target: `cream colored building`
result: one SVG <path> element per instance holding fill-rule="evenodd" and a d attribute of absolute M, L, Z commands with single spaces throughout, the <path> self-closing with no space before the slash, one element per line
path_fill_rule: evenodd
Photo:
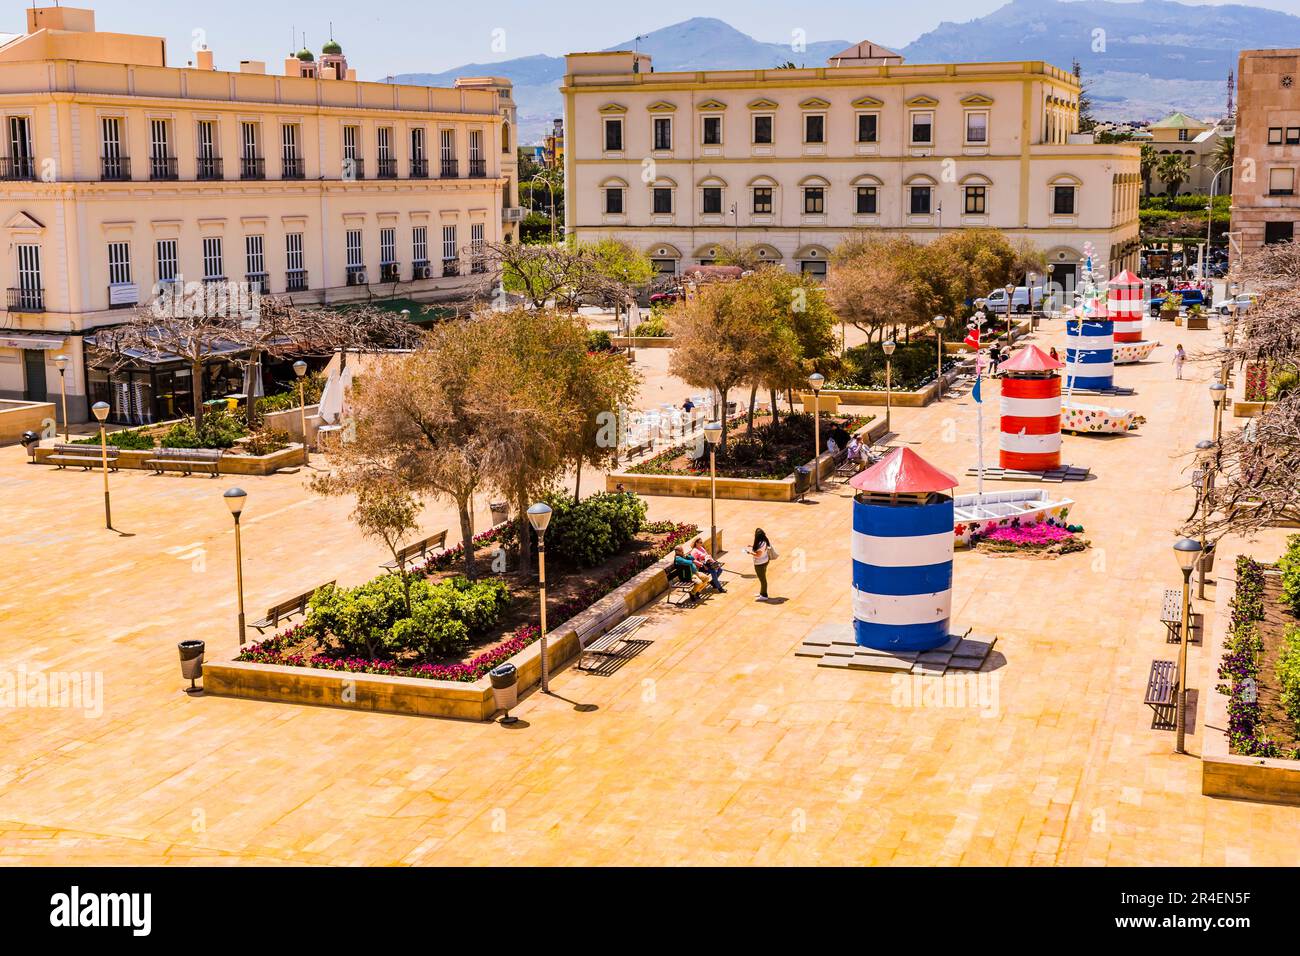
<path fill-rule="evenodd" d="M 1152 138 L 1148 141 L 1160 158 L 1170 154 L 1182 156 L 1188 167 L 1188 179 L 1180 187 L 1179 194 L 1208 194 L 1213 186 L 1216 195 L 1224 195 L 1231 191 L 1231 174 L 1217 175 L 1220 171 L 1218 156 L 1224 137 L 1233 135 L 1231 131 L 1219 125 L 1197 120 L 1181 112 L 1176 112 L 1148 126 Z M 1167 190 L 1157 173 L 1152 174 L 1152 192 L 1163 195 Z"/>
<path fill-rule="evenodd" d="M 216 70 L 212 50 L 198 50 L 192 67 L 168 67 L 163 39 L 98 32 L 90 10 L 59 7 L 27 10 L 27 33 L 0 39 L 0 91 L 4 128 L 0 151 L 0 225 L 7 233 L 3 256 L 7 292 L 0 330 L 0 398 L 59 397 L 54 355 L 68 355 L 69 418 L 85 419 L 88 405 L 82 334 L 125 318 L 120 309 L 148 301 L 160 281 L 245 281 L 298 302 L 336 302 L 397 296 L 429 300 L 460 296 L 475 279 L 474 244 L 499 241 L 517 203 L 513 122 L 507 80 L 464 80 L 454 90 L 356 81 L 337 42 L 327 43 L 318 61 L 308 50 L 286 59 L 281 76 L 250 60 L 230 71 Z M 89 400 L 109 399 L 119 420 L 137 421 L 184 410 L 158 404 L 159 380 L 143 375 L 125 385 L 92 377 Z"/>
<path fill-rule="evenodd" d="M 854 229 L 885 229 L 926 240 L 961 227 L 994 227 L 1030 240 L 1047 252 L 1057 279 L 1070 283 L 1089 240 L 1100 262 L 1114 271 L 1138 264 L 1139 147 L 1097 144 L 1077 133 L 1079 88 L 1072 74 L 1041 62 L 906 65 L 888 50 L 867 58 L 860 43 L 823 68 L 656 73 L 648 55 L 628 51 L 570 54 L 563 88 L 566 102 L 566 223 L 581 239 L 616 235 L 647 251 L 664 272 L 710 259 L 719 241 L 757 244 L 764 255 L 790 268 L 821 273 L 831 249 Z"/>

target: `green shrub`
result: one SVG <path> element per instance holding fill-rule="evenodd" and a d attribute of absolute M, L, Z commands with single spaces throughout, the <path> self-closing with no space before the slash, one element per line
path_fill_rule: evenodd
<path fill-rule="evenodd" d="M 188 417 L 172 426 L 163 436 L 160 443 L 163 447 L 176 448 L 230 448 L 248 432 L 241 418 L 223 409 L 212 408 L 204 413 L 201 424 L 196 427 L 194 420 Z"/>
<path fill-rule="evenodd" d="M 350 589 L 328 586 L 315 594 L 302 629 L 338 655 L 390 658 L 414 655 L 427 660 L 463 649 L 471 637 L 494 628 L 510 602 L 509 588 L 498 578 L 471 582 L 461 577 L 438 583 L 408 575 L 412 613 L 407 614 L 405 593 L 401 576 L 392 573 Z"/>
<path fill-rule="evenodd" d="M 912 390 L 921 388 L 934 380 L 938 357 L 936 340 L 932 339 L 919 339 L 909 343 L 899 343 L 890 361 L 892 387 L 897 390 Z M 881 344 L 873 342 L 848 349 L 845 354 L 842 369 L 838 374 L 831 377 L 829 388 L 886 389 L 886 363 Z M 955 360 L 945 356 L 945 365 Z"/>
<path fill-rule="evenodd" d="M 249 455 L 257 456 L 268 455 L 288 447 L 293 439 L 287 431 L 267 428 L 262 428 L 252 433 L 244 446 Z"/>
<path fill-rule="evenodd" d="M 257 411 L 261 414 L 284 411 L 299 408 L 299 389 L 296 383 L 286 391 L 258 399 L 257 404 Z M 311 373 L 303 377 L 302 384 L 306 404 L 311 405 L 319 402 L 326 382 L 326 376 L 321 373 Z"/>
<path fill-rule="evenodd" d="M 650 316 L 639 323 L 631 334 L 636 337 L 668 337 L 670 333 L 665 323 L 662 309 L 654 308 Z"/>
<path fill-rule="evenodd" d="M 1288 716 L 1300 732 L 1300 626 L 1292 626 L 1283 637 L 1284 644 L 1276 668 L 1276 673 L 1281 689 L 1281 702 Z"/>
<path fill-rule="evenodd" d="M 1269 385 L 1268 397 L 1270 401 L 1279 401 L 1291 393 L 1300 383 L 1300 374 L 1292 370 L 1286 370 L 1278 373 L 1273 377 Z"/>
<path fill-rule="evenodd" d="M 1300 535 L 1291 535 L 1288 539 L 1288 546 L 1286 551 L 1280 559 L 1278 565 L 1282 574 L 1282 582 L 1283 598 L 1293 614 L 1300 614 Z"/>
<path fill-rule="evenodd" d="M 109 433 L 106 437 L 107 443 L 120 449 L 129 450 L 150 450 L 154 448 L 156 443 L 152 435 L 146 429 L 127 429 Z M 88 437 L 74 440 L 72 444 L 97 445 L 101 443 L 98 435 L 93 435 Z"/>
<path fill-rule="evenodd" d="M 644 525 L 646 505 L 637 495 L 628 492 L 595 494 L 575 504 L 568 494 L 554 493 L 546 499 L 553 513 L 546 537 L 547 547 L 562 558 L 580 566 L 589 567 L 598 565 L 623 548 Z"/>
<path fill-rule="evenodd" d="M 597 330 L 588 332 L 587 339 L 587 350 L 593 352 L 600 352 L 611 351 L 613 347 L 611 337 L 609 332 L 604 330 Z"/>

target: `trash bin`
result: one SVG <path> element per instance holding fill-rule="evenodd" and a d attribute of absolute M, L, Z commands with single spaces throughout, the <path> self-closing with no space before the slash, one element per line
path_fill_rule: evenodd
<path fill-rule="evenodd" d="M 205 649 L 205 642 L 198 640 L 186 640 L 178 643 L 179 652 L 183 678 L 191 680 L 191 685 L 188 690 L 192 692 L 196 689 L 194 681 L 202 676 L 202 667 Z"/>
<path fill-rule="evenodd" d="M 509 710 L 517 704 L 517 696 L 518 674 L 515 666 L 507 662 L 500 665 L 489 672 L 493 693 L 496 708 L 505 712 L 501 723 L 506 724 L 514 723 L 517 719 L 509 715 Z"/>
<path fill-rule="evenodd" d="M 1198 572 L 1202 570 L 1207 574 L 1213 573 L 1215 557 L 1215 544 L 1208 544 L 1198 561 Z"/>
<path fill-rule="evenodd" d="M 795 495 L 797 499 L 801 499 L 809 490 L 811 486 L 811 479 L 812 471 L 809 466 L 801 465 L 796 467 Z"/>
<path fill-rule="evenodd" d="M 492 520 L 494 525 L 498 525 L 503 523 L 508 520 L 509 507 L 507 502 L 490 502 L 490 508 Z"/>
<path fill-rule="evenodd" d="M 21 438 L 21 442 L 29 456 L 29 464 L 36 464 L 36 449 L 40 442 L 41 438 L 39 434 L 34 431 L 28 430 L 23 432 Z"/>

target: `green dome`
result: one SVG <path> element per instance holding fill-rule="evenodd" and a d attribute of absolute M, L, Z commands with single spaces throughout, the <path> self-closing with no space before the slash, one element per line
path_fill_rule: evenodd
<path fill-rule="evenodd" d="M 305 62 L 314 62 L 314 54 L 309 50 L 305 48 L 296 53 L 296 55 L 299 60 Z"/>
<path fill-rule="evenodd" d="M 322 49 L 322 54 L 333 55 L 341 55 L 343 51 L 340 44 L 338 44 L 335 40 L 331 39 L 325 43 Z"/>

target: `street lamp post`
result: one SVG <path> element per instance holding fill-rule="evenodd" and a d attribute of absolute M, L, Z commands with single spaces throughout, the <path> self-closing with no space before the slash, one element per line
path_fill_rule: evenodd
<path fill-rule="evenodd" d="M 306 423 L 305 402 L 305 376 L 307 369 L 307 364 L 301 359 L 294 362 L 292 366 L 294 373 L 298 380 L 300 399 L 300 415 L 304 460 L 304 465 L 309 465 L 308 435 Z"/>
<path fill-rule="evenodd" d="M 92 411 L 99 424 L 104 492 L 105 518 L 105 525 L 107 529 L 112 530 L 110 495 L 109 484 L 109 473 L 106 438 L 106 431 L 104 423 L 110 410 L 108 404 L 101 401 L 96 403 L 92 407 Z"/>
<path fill-rule="evenodd" d="M 545 559 L 545 533 L 552 515 L 552 509 L 544 503 L 538 502 L 527 508 L 527 517 L 538 539 L 538 563 L 540 606 L 540 672 L 541 692 L 549 694 L 549 666 L 547 646 Z"/>
<path fill-rule="evenodd" d="M 1015 286 L 1011 284 L 1006 284 L 1005 289 L 1007 297 L 1007 345 L 1009 349 L 1012 342 L 1012 302 L 1015 290 Z"/>
<path fill-rule="evenodd" d="M 1222 421 L 1222 412 L 1226 403 L 1227 391 L 1226 383 L 1214 382 L 1209 387 L 1212 401 L 1215 411 L 1213 434 L 1213 440 L 1217 442 L 1221 439 Z"/>
<path fill-rule="evenodd" d="M 810 375 L 808 380 L 814 394 L 814 412 L 815 452 L 813 462 L 814 488 L 820 492 L 820 456 L 821 452 L 820 433 L 820 407 L 819 394 L 824 382 L 824 376 L 815 372 Z"/>
<path fill-rule="evenodd" d="M 60 374 L 60 390 L 65 443 L 70 441 L 66 396 L 66 369 L 68 362 L 67 356 L 61 354 L 52 359 Z"/>
<path fill-rule="evenodd" d="M 943 329 L 946 323 L 945 316 L 935 316 L 932 320 L 932 325 L 935 329 L 937 342 L 937 359 L 936 372 L 937 398 L 943 398 L 944 386 L 942 375 L 943 357 Z"/>
<path fill-rule="evenodd" d="M 1207 439 L 1196 443 L 1196 457 L 1200 467 L 1200 486 L 1198 490 L 1201 520 L 1200 525 L 1199 544 L 1203 553 L 1206 548 L 1206 528 L 1210 497 L 1210 470 L 1217 448 L 1216 442 Z M 1206 562 L 1203 555 L 1199 563 L 1198 580 L 1198 599 L 1205 600 Z"/>
<path fill-rule="evenodd" d="M 1185 729 L 1186 683 L 1187 651 L 1190 633 L 1190 578 L 1192 570 L 1201 556 L 1201 545 L 1197 540 L 1184 538 L 1178 541 L 1174 546 L 1175 556 L 1183 576 L 1181 627 L 1181 636 L 1178 666 L 1178 682 L 1176 692 L 1176 753 L 1185 754 Z"/>
<path fill-rule="evenodd" d="M 705 438 L 708 445 L 710 458 L 710 517 L 711 527 L 709 552 L 712 557 L 716 558 L 717 554 L 716 495 L 716 449 L 721 437 L 722 427 L 720 422 L 715 421 L 706 423 L 703 429 Z"/>
<path fill-rule="evenodd" d="M 1227 164 L 1216 172 L 1211 182 L 1210 199 L 1207 211 L 1206 263 L 1208 267 L 1209 256 L 1212 240 L 1213 214 L 1213 206 L 1219 177 L 1225 172 L 1234 168 L 1234 164 Z M 1203 270 L 1201 279 L 1207 279 L 1207 270 Z"/>
<path fill-rule="evenodd" d="M 237 599 L 238 607 L 237 627 L 239 643 L 242 647 L 246 640 L 244 594 L 242 575 L 242 554 L 240 518 L 248 494 L 240 488 L 235 487 L 226 491 L 223 497 L 234 519 Z"/>
<path fill-rule="evenodd" d="M 891 339 L 883 343 L 882 349 L 886 358 L 886 434 L 891 433 L 892 389 L 892 356 L 896 349 L 896 343 Z"/>

